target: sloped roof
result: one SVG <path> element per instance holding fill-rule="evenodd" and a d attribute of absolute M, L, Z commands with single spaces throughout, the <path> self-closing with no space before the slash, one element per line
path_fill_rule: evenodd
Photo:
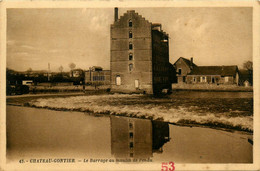
<path fill-rule="evenodd" d="M 227 76 L 231 76 L 235 75 L 238 70 L 238 68 L 235 64 L 234 66 L 199 66 L 194 68 L 189 75 L 216 75 Z"/>
<path fill-rule="evenodd" d="M 83 71 L 83 69 L 79 68 L 75 69 L 72 69 L 72 71 Z"/>
<path fill-rule="evenodd" d="M 174 64 L 174 65 L 181 59 L 189 66 L 193 66 L 191 65 L 196 66 L 198 66 L 196 64 L 191 62 L 190 60 L 183 57 L 180 57 Z"/>

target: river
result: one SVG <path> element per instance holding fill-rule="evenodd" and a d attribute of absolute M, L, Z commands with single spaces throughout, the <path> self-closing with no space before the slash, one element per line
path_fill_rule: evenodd
<path fill-rule="evenodd" d="M 248 143 L 248 138 L 253 136 L 252 135 L 240 132 L 230 132 L 207 128 L 191 127 L 183 127 L 157 121 L 152 121 L 148 119 L 142 119 L 118 116 L 95 115 L 84 112 L 64 111 L 59 111 L 26 107 L 11 106 L 7 105 L 7 155 L 8 161 L 18 162 L 21 159 L 44 158 L 67 157 L 79 160 L 94 158 L 102 158 L 113 159 L 118 158 L 129 159 L 134 158 L 145 159 L 149 158 L 154 162 L 172 161 L 176 163 L 251 163 L 253 160 L 252 144 Z"/>

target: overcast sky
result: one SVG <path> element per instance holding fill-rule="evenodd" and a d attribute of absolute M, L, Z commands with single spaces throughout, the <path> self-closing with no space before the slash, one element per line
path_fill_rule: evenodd
<path fill-rule="evenodd" d="M 70 70 L 68 64 L 72 62 L 75 63 L 77 68 L 87 69 L 91 66 L 95 65 L 103 67 L 105 69 L 109 69 L 110 65 L 110 24 L 112 24 L 114 19 L 114 8 L 100 8 L 93 9 L 87 8 L 81 9 L 7 9 L 7 67 L 19 71 L 24 71 L 31 67 L 34 70 L 44 70 L 48 69 L 48 63 L 50 63 L 52 71 L 58 71 L 59 66 L 62 65 L 65 71 Z M 170 57 L 170 62 L 173 63 L 180 57 L 188 58 L 193 57 L 194 61 L 197 65 L 235 65 L 242 66 L 243 62 L 248 60 L 252 60 L 252 8 L 232 8 L 229 7 L 225 8 L 135 8 L 134 10 L 151 22 L 162 24 L 162 29 L 169 34 L 170 39 L 169 43 Z M 119 8 L 119 16 L 126 12 L 127 8 Z"/>

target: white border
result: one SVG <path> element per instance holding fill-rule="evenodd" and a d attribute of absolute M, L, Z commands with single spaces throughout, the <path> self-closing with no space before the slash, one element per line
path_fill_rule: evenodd
<path fill-rule="evenodd" d="M 63 1 L 62 2 L 52 1 L 34 1 L 0 2 L 1 16 L 0 24 L 1 36 L 0 34 L 1 39 L 0 46 L 1 44 L 0 83 L 0 97 L 1 101 L 0 106 L 1 111 L 0 122 L 0 147 L 1 151 L 0 162 L 0 169 L 9 170 L 84 170 L 157 170 L 161 170 L 161 165 L 152 163 L 148 164 L 109 164 L 61 164 L 11 164 L 6 164 L 5 151 L 6 146 L 5 139 L 6 126 L 5 121 L 6 117 L 5 113 L 6 109 L 6 85 L 6 74 L 5 76 L 6 68 L 6 9 L 9 8 L 89 8 L 128 7 L 196 7 L 253 7 L 253 56 L 254 78 L 254 133 L 253 158 L 254 164 L 176 164 L 175 166 L 176 170 L 260 170 L 259 160 L 260 162 L 260 131 L 259 133 L 260 125 L 259 112 L 260 100 L 259 96 L 260 90 L 259 82 L 260 78 L 259 72 L 260 68 L 260 50 L 259 52 L 260 42 L 260 2 L 254 1 L 207 1 L 130 1 L 71 1 L 67 2 Z"/>

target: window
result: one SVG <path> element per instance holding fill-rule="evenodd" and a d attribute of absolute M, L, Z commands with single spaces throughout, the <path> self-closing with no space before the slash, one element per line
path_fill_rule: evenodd
<path fill-rule="evenodd" d="M 139 87 L 139 80 L 135 80 L 135 88 L 138 89 Z"/>
<path fill-rule="evenodd" d="M 225 82 L 228 82 L 229 81 L 229 77 L 226 76 L 225 78 Z"/>
<path fill-rule="evenodd" d="M 193 77 L 193 82 L 196 82 L 196 77 Z"/>
<path fill-rule="evenodd" d="M 129 71 L 131 72 L 133 69 L 133 64 L 129 64 Z"/>
<path fill-rule="evenodd" d="M 133 54 L 131 52 L 129 55 L 129 60 L 133 60 Z"/>
<path fill-rule="evenodd" d="M 133 132 L 130 132 L 129 134 L 129 138 L 132 139 L 133 139 Z"/>
<path fill-rule="evenodd" d="M 134 144 L 132 143 L 134 142 L 130 142 L 129 146 L 131 150 L 132 149 L 133 149 Z"/>
<path fill-rule="evenodd" d="M 129 38 L 132 38 L 132 31 L 129 31 Z"/>
<path fill-rule="evenodd" d="M 215 79 L 216 78 L 212 77 L 212 83 L 215 83 Z"/>
<path fill-rule="evenodd" d="M 128 25 L 129 23 L 129 27 L 132 27 L 132 20 L 130 18 Z"/>
<path fill-rule="evenodd" d="M 129 129 L 133 129 L 133 124 L 131 123 L 129 123 Z"/>
<path fill-rule="evenodd" d="M 178 70 L 178 74 L 181 75 L 182 74 L 181 70 L 182 71 L 180 67 Z"/>
<path fill-rule="evenodd" d="M 132 42 L 129 42 L 129 48 L 130 50 L 134 48 L 133 47 Z"/>
<path fill-rule="evenodd" d="M 135 155 L 132 153 L 130 153 L 130 157 L 133 157 Z"/>
<path fill-rule="evenodd" d="M 200 82 L 206 82 L 206 77 L 204 76 L 202 76 L 200 80 Z"/>
<path fill-rule="evenodd" d="M 121 85 L 121 77 L 120 76 L 116 76 L 116 85 Z"/>

